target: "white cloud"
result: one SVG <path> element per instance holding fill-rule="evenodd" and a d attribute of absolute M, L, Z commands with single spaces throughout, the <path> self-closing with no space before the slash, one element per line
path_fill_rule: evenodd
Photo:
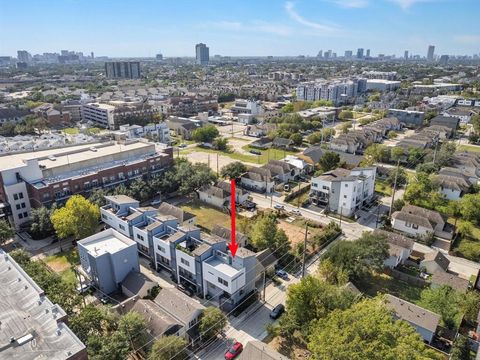
<path fill-rule="evenodd" d="M 366 0 L 332 0 L 332 2 L 336 4 L 338 6 L 344 8 L 364 8 L 368 6 L 370 1 Z"/>
<path fill-rule="evenodd" d="M 338 28 L 334 26 L 329 25 L 316 22 L 313 22 L 306 19 L 302 16 L 295 10 L 294 3 L 289 1 L 285 3 L 285 8 L 290 17 L 297 22 L 307 27 L 327 32 L 334 32 L 338 30 Z"/>
<path fill-rule="evenodd" d="M 282 36 L 286 36 L 290 35 L 292 31 L 290 27 L 284 25 L 271 23 L 263 21 L 252 21 L 248 23 L 245 23 L 233 21 L 219 21 L 217 22 L 213 22 L 206 24 L 206 27 L 229 31 L 242 32 L 251 32 L 264 33 L 278 35 Z"/>
<path fill-rule="evenodd" d="M 436 0 L 389 0 L 399 5 L 403 10 L 405 10 L 418 3 L 424 3 L 438 1 Z"/>
<path fill-rule="evenodd" d="M 465 44 L 475 44 L 475 45 L 480 43 L 480 35 L 470 34 L 468 35 L 458 35 L 454 37 L 455 41 Z"/>

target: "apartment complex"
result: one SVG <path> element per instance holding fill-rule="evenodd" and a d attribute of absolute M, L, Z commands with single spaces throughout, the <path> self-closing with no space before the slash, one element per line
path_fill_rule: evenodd
<path fill-rule="evenodd" d="M 154 144 L 136 140 L 123 143 L 107 142 L 91 144 L 78 145 L 56 149 L 19 153 L 8 155 L 0 156 L 0 200 L 12 209 L 11 221 L 17 228 L 30 219 L 30 212 L 32 207 L 48 206 L 55 202 L 64 202 L 73 194 L 80 194 L 87 196 L 93 189 L 112 187 L 132 180 L 139 177 L 151 176 L 161 172 L 172 164 L 173 160 L 172 148 L 167 148 L 161 152 L 157 151 Z"/>
<path fill-rule="evenodd" d="M 203 233 L 193 225 L 193 218 L 186 214 L 180 209 L 164 202 L 159 209 L 139 207 L 137 200 L 124 196 L 116 197 L 106 197 L 108 204 L 101 208 L 101 216 L 103 221 L 118 232 L 128 237 L 136 242 L 139 254 L 149 259 L 156 270 L 168 272 L 176 282 L 185 286 L 198 295 L 216 301 L 223 309 L 231 309 L 243 298 L 254 290 L 255 286 L 257 263 L 255 253 L 243 248 L 238 250 L 236 256 L 232 257 L 226 244 L 231 241 L 214 234 L 210 235 Z"/>
<path fill-rule="evenodd" d="M 207 44 L 200 43 L 196 44 L 195 48 L 196 54 L 196 63 L 199 65 L 208 65 L 209 61 L 209 48 L 205 45 Z"/>
<path fill-rule="evenodd" d="M 332 101 L 335 106 L 348 103 L 354 100 L 355 97 L 363 93 L 367 90 L 367 80 L 365 79 L 359 78 L 350 80 L 349 79 L 333 80 L 330 81 L 324 80 L 317 82 L 304 83 L 297 86 L 296 93 L 297 100 L 307 101 L 326 100 Z"/>
<path fill-rule="evenodd" d="M 0 359 L 16 359 L 20 360 L 43 359 L 88 360 L 87 351 L 85 346 L 70 329 L 67 324 L 68 318 L 64 310 L 58 305 L 51 302 L 43 291 L 7 253 L 0 249 L 0 303 L 1 325 L 0 338 Z"/>
<path fill-rule="evenodd" d="M 251 100 L 237 99 L 236 101 L 235 99 L 235 104 L 229 109 L 235 114 L 250 114 L 254 116 L 260 115 L 263 113 L 263 109 L 260 103 L 261 102 Z"/>
<path fill-rule="evenodd" d="M 82 105 L 82 118 L 83 120 L 108 129 L 117 129 L 122 125 L 132 123 L 139 125 L 146 125 L 149 123 L 154 121 L 154 115 L 159 114 L 158 110 L 154 107 L 141 101 L 111 101 L 107 103 L 91 103 Z"/>
<path fill-rule="evenodd" d="M 315 205 L 326 207 L 330 211 L 340 213 L 345 216 L 352 216 L 359 208 L 373 200 L 375 179 L 376 175 L 376 167 L 370 167 L 368 168 L 356 168 L 349 170 L 340 168 L 327 172 L 320 176 L 313 178 L 309 197 L 311 202 Z"/>
<path fill-rule="evenodd" d="M 105 62 L 105 76 L 109 79 L 139 79 L 141 76 L 140 66 L 140 62 L 136 61 L 124 61 L 122 62 L 119 61 L 115 62 Z"/>

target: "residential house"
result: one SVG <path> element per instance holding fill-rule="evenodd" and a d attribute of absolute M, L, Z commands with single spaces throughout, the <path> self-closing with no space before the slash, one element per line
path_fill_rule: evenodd
<path fill-rule="evenodd" d="M 191 140 L 192 138 L 193 131 L 202 126 L 202 121 L 195 121 L 187 118 L 183 118 L 174 116 L 170 116 L 166 121 L 167 125 L 171 132 L 175 133 L 178 136 L 185 140 Z"/>
<path fill-rule="evenodd" d="M 375 229 L 373 233 L 376 235 L 380 235 L 385 237 L 387 241 L 389 248 L 389 256 L 384 262 L 384 266 L 390 268 L 394 268 L 403 263 L 408 259 L 413 249 L 414 241 L 408 237 L 395 233 L 379 229 Z"/>
<path fill-rule="evenodd" d="M 454 227 L 448 224 L 440 213 L 436 211 L 427 209 L 412 205 L 405 205 L 401 211 L 394 212 L 392 215 L 392 228 L 412 236 L 423 236 L 432 233 L 437 237 L 449 240 L 453 239 L 454 231 Z"/>
<path fill-rule="evenodd" d="M 420 263 L 420 267 L 426 271 L 427 273 L 433 275 L 429 278 L 432 287 L 436 287 L 444 285 L 447 285 L 460 292 L 465 293 L 468 289 L 470 284 L 468 280 L 461 278 L 456 274 L 449 272 L 449 268 L 450 262 L 442 252 L 438 251 L 431 251 L 433 252 L 426 253 Z"/>
<path fill-rule="evenodd" d="M 184 210 L 178 207 L 173 205 L 166 202 L 162 202 L 158 209 L 159 214 L 164 215 L 170 215 L 174 217 L 178 220 L 181 225 L 194 225 L 196 220 L 195 215 Z"/>
<path fill-rule="evenodd" d="M 25 120 L 26 116 L 30 114 L 30 111 L 28 110 L 17 109 L 12 107 L 13 108 L 0 108 L 0 124 L 8 123 L 9 122 L 13 123 L 17 123 L 22 121 Z"/>
<path fill-rule="evenodd" d="M 274 187 L 274 180 L 270 170 L 263 168 L 259 168 L 253 167 L 240 177 L 240 185 L 246 189 L 263 193 L 271 193 Z"/>
<path fill-rule="evenodd" d="M 460 121 L 459 117 L 445 116 L 440 115 L 435 117 L 430 120 L 430 125 L 439 125 L 448 127 L 455 133 L 458 128 Z"/>
<path fill-rule="evenodd" d="M 318 163 L 320 159 L 326 151 L 332 152 L 338 154 L 340 157 L 340 161 L 352 166 L 357 167 L 360 163 L 363 158 L 363 156 L 351 154 L 339 151 L 329 150 L 325 150 L 318 146 L 312 146 L 303 151 L 303 153 L 297 156 L 307 162 L 310 166 L 315 167 Z"/>
<path fill-rule="evenodd" d="M 457 152 L 454 156 L 453 163 L 452 167 L 453 167 L 459 170 L 468 177 L 472 184 L 477 184 L 480 178 L 480 154 L 472 152 L 468 152 L 464 151 L 465 152 Z"/>
<path fill-rule="evenodd" d="M 441 316 L 424 308 L 389 294 L 386 294 L 385 299 L 387 308 L 393 311 L 393 315 L 397 319 L 403 320 L 407 322 L 416 329 L 416 330 L 429 345 L 436 334 L 441 318 Z"/>
<path fill-rule="evenodd" d="M 305 160 L 295 155 L 287 155 L 284 159 L 280 160 L 296 168 L 296 171 L 300 174 L 309 174 L 313 172 L 314 167 Z"/>
<path fill-rule="evenodd" d="M 86 275 L 94 282 L 96 287 L 104 293 L 108 294 L 119 290 L 121 284 L 131 271 L 139 272 L 140 270 L 136 243 L 132 240 L 113 229 L 108 229 L 79 241 L 78 242 L 78 251 L 82 268 Z"/>
<path fill-rule="evenodd" d="M 42 118 L 48 122 L 50 126 L 67 125 L 71 123 L 71 118 L 69 112 L 55 109 L 53 104 L 44 104 L 32 109 L 35 115 Z"/>
<path fill-rule="evenodd" d="M 226 182 L 220 182 L 215 185 L 211 185 L 204 188 L 199 191 L 199 200 L 208 204 L 215 207 L 222 209 L 230 209 L 231 191 L 231 184 Z M 240 188 L 236 188 L 236 194 L 235 198 L 236 204 L 241 205 L 247 200 L 248 196 L 247 192 Z"/>
<path fill-rule="evenodd" d="M 122 292 L 125 296 L 130 297 L 139 296 L 137 297 L 143 298 L 148 295 L 149 291 L 153 288 L 159 285 L 155 282 L 142 273 L 134 271 L 131 271 L 125 278 L 122 282 L 121 285 Z"/>
<path fill-rule="evenodd" d="M 179 336 L 183 336 L 192 341 L 198 336 L 198 326 L 201 316 L 206 308 L 198 301 L 186 295 L 174 288 L 165 288 L 160 291 L 154 301 L 160 308 L 174 320 L 174 322 L 181 326 L 181 328 Z"/>
<path fill-rule="evenodd" d="M 356 168 L 349 170 L 340 168 L 327 172 L 320 176 L 313 178 L 310 191 L 309 198 L 311 203 L 318 206 L 324 206 L 330 211 L 341 213 L 345 216 L 352 216 L 359 208 L 373 200 L 376 171 L 374 166 L 369 168 Z"/>
<path fill-rule="evenodd" d="M 238 358 L 238 360 L 288 360 L 289 358 L 280 354 L 274 350 L 267 344 L 261 341 L 257 340 L 252 340 L 247 343 L 242 352 Z"/>
<path fill-rule="evenodd" d="M 273 141 L 273 147 L 280 149 L 286 149 L 284 150 L 292 149 L 293 147 L 293 141 L 289 139 L 278 137 L 276 137 Z"/>
<path fill-rule="evenodd" d="M 231 239 L 231 230 L 229 227 L 225 227 L 220 225 L 214 225 L 214 226 L 211 231 L 211 234 L 227 240 L 227 241 Z M 239 245 L 241 247 L 245 247 L 248 243 L 248 237 L 244 234 L 238 231 L 236 231 L 236 241 Z"/>
<path fill-rule="evenodd" d="M 395 109 L 389 109 L 388 116 L 392 116 L 398 118 L 401 123 L 408 127 L 419 127 L 423 125 L 424 117 L 425 113 L 420 111 L 403 110 Z"/>
<path fill-rule="evenodd" d="M 287 183 L 290 181 L 295 179 L 300 173 L 298 169 L 294 166 L 286 162 L 278 160 L 271 160 L 266 164 L 262 168 L 269 170 L 275 182 L 280 183 Z"/>
<path fill-rule="evenodd" d="M 468 177 L 460 172 L 452 172 L 447 169 L 449 168 L 442 168 L 439 173 L 435 178 L 435 182 L 439 185 L 441 193 L 449 200 L 457 200 L 461 198 L 464 194 L 468 192 L 472 185 Z"/>
<path fill-rule="evenodd" d="M 272 147 L 273 146 L 273 142 L 270 138 L 266 137 L 262 137 L 250 143 L 250 147 L 261 149 L 268 149 Z"/>

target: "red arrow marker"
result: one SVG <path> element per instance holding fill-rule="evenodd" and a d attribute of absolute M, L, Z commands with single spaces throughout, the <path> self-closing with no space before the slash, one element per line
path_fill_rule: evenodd
<path fill-rule="evenodd" d="M 238 244 L 236 242 L 236 228 L 235 224 L 236 208 L 235 210 L 236 202 L 236 193 L 235 189 L 236 187 L 235 180 L 231 178 L 231 242 L 228 246 L 231 252 L 233 258 L 234 257 L 238 248 Z"/>

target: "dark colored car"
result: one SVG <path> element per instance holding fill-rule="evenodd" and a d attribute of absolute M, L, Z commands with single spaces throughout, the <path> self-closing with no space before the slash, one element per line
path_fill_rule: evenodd
<path fill-rule="evenodd" d="M 225 353 L 225 359 L 227 360 L 231 360 L 236 358 L 243 350 L 243 345 L 239 342 L 235 342 Z"/>
<path fill-rule="evenodd" d="M 260 151 L 256 150 L 251 149 L 253 150 L 249 150 L 249 152 L 255 155 L 262 155 L 262 153 Z"/>
<path fill-rule="evenodd" d="M 276 275 L 282 279 L 287 280 L 288 280 L 288 276 L 287 272 L 281 269 L 276 271 Z"/>
<path fill-rule="evenodd" d="M 181 284 L 178 285 L 178 290 L 179 290 L 184 293 L 190 297 L 192 297 L 194 294 L 192 290 L 188 287 Z"/>
<path fill-rule="evenodd" d="M 270 316 L 271 319 L 277 319 L 285 312 L 285 308 L 283 304 L 278 304 L 271 312 L 269 316 Z"/>
<path fill-rule="evenodd" d="M 248 210 L 252 210 L 253 211 L 256 207 L 256 203 L 252 202 L 253 201 L 246 200 L 243 205 L 244 208 Z"/>

